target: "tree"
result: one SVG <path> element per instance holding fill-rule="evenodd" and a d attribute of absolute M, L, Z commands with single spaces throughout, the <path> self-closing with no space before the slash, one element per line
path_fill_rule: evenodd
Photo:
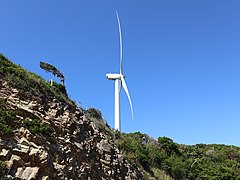
<path fill-rule="evenodd" d="M 166 151 L 169 155 L 173 153 L 179 154 L 181 152 L 179 152 L 177 144 L 173 142 L 173 140 L 169 138 L 164 136 L 165 137 L 159 137 L 158 140 L 159 145 Z"/>
<path fill-rule="evenodd" d="M 64 86 L 64 83 L 65 79 L 63 74 L 54 66 L 50 64 L 44 62 L 40 62 L 40 67 L 46 71 L 47 72 L 51 72 L 53 75 L 58 77 Z"/>

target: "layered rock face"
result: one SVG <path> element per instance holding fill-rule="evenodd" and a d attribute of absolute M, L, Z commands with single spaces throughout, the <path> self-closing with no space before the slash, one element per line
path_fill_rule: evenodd
<path fill-rule="evenodd" d="M 7 179 L 55 179 L 53 180 L 62 179 L 97 179 L 142 179 L 141 173 L 122 156 L 109 135 L 97 126 L 95 122 L 85 117 L 83 113 L 78 109 L 56 98 L 34 96 L 22 97 L 17 89 L 10 87 L 6 81 L 0 79 L 0 99 L 4 99 L 8 108 L 16 111 L 16 117 L 19 122 L 15 128 L 12 136 L 1 136 L 0 143 L 0 160 L 5 164 L 7 171 Z M 21 126 L 21 122 L 26 118 L 30 121 L 36 119 L 37 121 L 49 124 L 50 130 L 50 134 L 40 134 L 42 133 L 33 134 L 25 127 Z"/>

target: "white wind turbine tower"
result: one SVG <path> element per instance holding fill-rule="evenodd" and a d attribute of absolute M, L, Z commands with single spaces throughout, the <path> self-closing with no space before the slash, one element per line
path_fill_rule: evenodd
<path fill-rule="evenodd" d="M 125 77 L 123 74 L 122 57 L 122 35 L 120 21 L 117 11 L 116 10 L 116 15 L 117 17 L 119 34 L 120 46 L 120 72 L 119 74 L 115 73 L 106 74 L 106 77 L 110 80 L 115 80 L 115 103 L 114 112 L 115 130 L 121 131 L 120 130 L 120 95 L 122 86 L 126 93 L 130 104 L 132 115 L 132 121 L 133 119 L 133 109 L 131 100 L 129 92 L 125 81 Z"/>

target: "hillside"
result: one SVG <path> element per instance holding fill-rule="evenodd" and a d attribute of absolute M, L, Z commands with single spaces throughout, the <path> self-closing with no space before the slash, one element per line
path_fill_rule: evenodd
<path fill-rule="evenodd" d="M 136 164 L 140 164 L 144 168 L 145 172 L 143 174 L 146 180 L 154 177 L 157 179 L 174 179 L 181 180 L 179 179 L 202 180 L 200 179 L 233 180 L 240 179 L 240 147 L 212 144 L 199 144 L 190 146 L 175 143 L 170 138 L 164 137 L 159 137 L 157 141 L 151 138 L 148 135 L 137 132 L 136 133 L 126 134 L 120 134 L 118 139 L 115 140 L 120 150 L 129 161 Z"/>
<path fill-rule="evenodd" d="M 103 120 L 100 112 L 93 108 L 86 110 L 78 107 L 67 95 L 65 87 L 56 83 L 52 85 L 37 75 L 27 71 L 10 61 L 2 55 L 0 55 L 0 175 L 1 179 L 84 179 L 162 179 L 166 180 L 171 179 L 221 179 L 225 180 L 236 179 L 240 179 L 240 147 L 212 144 L 213 145 L 199 144 L 191 146 L 174 143 L 170 138 L 164 137 L 159 137 L 158 140 L 153 139 L 147 135 L 139 132 L 127 134 L 113 131 Z"/>
<path fill-rule="evenodd" d="M 109 131 L 105 131 L 105 125 L 102 121 L 94 119 L 89 112 L 88 115 L 80 109 L 64 94 L 59 91 L 58 86 L 52 86 L 40 77 L 25 70 L 11 62 L 1 55 L 0 58 L 0 121 L 1 133 L 0 143 L 1 177 L 13 177 L 17 179 L 94 179 L 142 179 L 141 173 L 120 154 L 118 149 L 109 135 Z"/>

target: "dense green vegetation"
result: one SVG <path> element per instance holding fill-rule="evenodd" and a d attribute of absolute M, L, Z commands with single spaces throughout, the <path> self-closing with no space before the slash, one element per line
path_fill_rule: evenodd
<path fill-rule="evenodd" d="M 181 145 L 174 142 L 169 138 L 165 137 L 159 137 L 158 141 L 154 140 L 147 135 L 136 132 L 138 133 L 124 134 L 118 134 L 116 139 L 116 143 L 120 149 L 127 159 L 133 163 L 141 165 L 147 172 L 153 176 L 156 174 L 154 172 L 156 169 L 165 171 L 168 174 L 175 179 L 190 179 L 192 180 L 197 179 L 228 180 L 235 179 L 240 179 L 240 148 L 238 147 L 222 145 L 214 145 L 199 144 L 191 146 L 185 145 Z M 162 178 L 157 176 L 156 176 L 158 178 Z"/>
<path fill-rule="evenodd" d="M 50 134 L 50 129 L 49 125 L 45 123 L 39 122 L 37 120 L 33 119 L 34 120 L 30 119 L 27 118 L 23 120 L 23 127 L 25 127 L 33 134 L 41 133 L 42 134 L 46 135 Z"/>
<path fill-rule="evenodd" d="M 45 99 L 47 98 L 51 98 L 55 97 L 62 101 L 64 101 L 71 105 L 76 106 L 74 102 L 70 100 L 68 96 L 64 85 L 59 84 L 55 83 L 54 84 L 53 86 L 50 86 L 50 83 L 44 80 L 44 79 L 37 75 L 33 73 L 29 72 L 25 70 L 20 66 L 13 63 L 1 54 L 0 55 L 0 77 L 8 82 L 10 86 L 11 86 L 20 90 L 21 95 L 27 97 L 37 96 Z"/>
<path fill-rule="evenodd" d="M 0 111 L 0 133 L 3 135 L 11 134 L 13 131 L 13 124 L 15 117 L 15 113 L 13 111 L 1 110 Z"/>
<path fill-rule="evenodd" d="M 50 88 L 52 88 L 57 92 L 59 93 L 57 94 L 62 94 L 66 96 L 67 97 L 68 96 L 67 93 L 65 86 L 61 84 L 57 83 L 53 81 L 52 87 Z"/>
<path fill-rule="evenodd" d="M 6 101 L 2 99 L 0 99 L 0 134 L 3 135 L 8 135 L 12 133 L 13 131 L 13 129 L 16 124 L 15 125 L 16 116 L 15 111 L 11 110 L 7 110 L 6 105 Z"/>
<path fill-rule="evenodd" d="M 90 108 L 85 111 L 86 116 L 90 117 L 91 118 L 95 118 L 99 120 L 103 120 L 103 119 L 101 111 L 98 110 L 94 108 Z"/>

